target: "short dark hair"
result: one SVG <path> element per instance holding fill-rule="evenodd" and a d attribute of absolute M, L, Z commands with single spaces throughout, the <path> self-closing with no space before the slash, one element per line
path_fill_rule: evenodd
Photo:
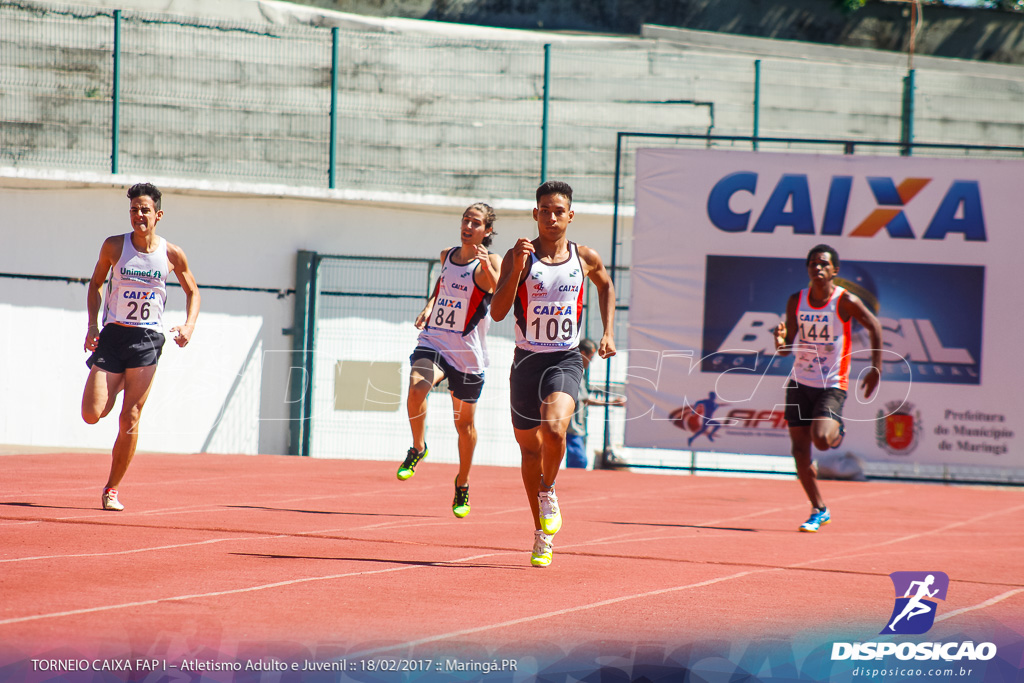
<path fill-rule="evenodd" d="M 565 196 L 568 199 L 570 207 L 572 203 L 573 190 L 569 184 L 562 181 L 547 181 L 538 187 L 536 194 L 536 199 L 538 204 L 543 196 L 556 194 Z"/>
<path fill-rule="evenodd" d="M 161 210 L 161 201 L 162 193 L 157 187 L 150 183 L 138 183 L 133 185 L 128 189 L 127 196 L 130 200 L 143 196 L 149 196 L 153 201 L 156 210 Z"/>
<path fill-rule="evenodd" d="M 592 340 L 588 338 L 581 339 L 579 344 L 580 350 L 585 352 L 591 354 L 595 353 L 597 349 L 596 343 Z"/>
<path fill-rule="evenodd" d="M 839 269 L 840 263 L 840 259 L 836 250 L 832 247 L 826 244 L 819 244 L 812 248 L 808 253 L 806 261 L 806 265 L 809 266 L 813 256 L 820 253 L 826 253 L 830 255 L 833 266 L 837 269 Z"/>
<path fill-rule="evenodd" d="M 482 241 L 483 247 L 490 247 L 492 243 L 492 237 L 498 234 L 493 229 L 493 223 L 497 220 L 495 210 L 490 206 L 482 202 L 478 202 L 471 205 L 464 210 L 463 215 L 470 210 L 477 210 L 484 214 L 484 228 L 491 228 L 492 232 L 485 236 Z"/>

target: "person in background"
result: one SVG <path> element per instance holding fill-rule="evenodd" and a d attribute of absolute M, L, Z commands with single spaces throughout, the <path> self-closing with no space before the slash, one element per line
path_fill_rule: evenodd
<path fill-rule="evenodd" d="M 810 250 L 805 261 L 810 282 L 807 287 L 791 295 L 788 300 L 785 319 L 774 330 L 776 350 L 781 357 L 793 352 L 795 356 L 791 378 L 786 387 L 785 418 L 788 424 L 797 476 L 812 506 L 811 516 L 798 529 L 803 532 L 816 532 L 832 519 L 818 487 L 815 467 L 812 458 L 812 445 L 821 450 L 840 447 L 844 436 L 842 411 L 847 395 L 852 357 L 851 338 L 851 321 L 856 320 L 867 330 L 870 337 L 871 366 L 862 373 L 861 386 L 865 398 L 870 398 L 879 384 L 881 372 L 882 330 L 880 322 L 858 297 L 833 282 L 840 269 L 839 255 L 830 245 L 820 244 Z"/>
<path fill-rule="evenodd" d="M 606 399 L 597 398 L 593 397 L 588 382 L 588 372 L 591 361 L 597 350 L 597 344 L 589 338 L 585 338 L 580 341 L 579 348 L 583 362 L 584 374 L 576 404 L 576 409 L 568 426 L 566 434 L 566 450 L 565 467 L 570 468 L 579 468 L 586 469 L 588 465 L 586 450 L 587 426 L 587 406 L 621 406 L 625 404 L 626 400 L 624 396 L 610 396 Z M 603 389 L 593 392 L 603 394 Z"/>

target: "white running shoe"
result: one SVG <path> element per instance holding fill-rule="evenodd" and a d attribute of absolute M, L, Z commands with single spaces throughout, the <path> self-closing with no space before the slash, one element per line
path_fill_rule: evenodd
<path fill-rule="evenodd" d="M 112 488 L 105 488 L 101 498 L 103 510 L 120 511 L 124 510 L 124 506 L 119 502 L 117 489 Z"/>
<path fill-rule="evenodd" d="M 540 520 L 541 527 L 544 533 L 552 535 L 558 532 L 562 524 L 562 520 L 559 509 L 557 497 L 553 488 L 546 492 L 542 492 L 538 494 L 540 510 Z"/>

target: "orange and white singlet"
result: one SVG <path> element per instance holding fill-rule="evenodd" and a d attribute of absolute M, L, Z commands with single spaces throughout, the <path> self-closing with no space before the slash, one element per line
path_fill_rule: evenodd
<path fill-rule="evenodd" d="M 161 236 L 153 253 L 137 252 L 132 242 L 132 232 L 123 236 L 121 255 L 114 267 L 106 290 L 103 320 L 104 325 L 112 322 L 131 327 L 141 327 L 163 332 L 162 315 L 166 299 L 166 282 L 170 266 L 167 256 L 167 243 Z"/>
<path fill-rule="evenodd" d="M 851 320 L 841 321 L 838 312 L 838 304 L 846 289 L 836 286 L 828 302 L 821 308 L 813 307 L 808 300 L 809 289 L 801 289 L 796 314 L 798 329 L 794 339 L 794 360 L 793 374 L 796 381 L 807 386 L 822 388 L 838 388 L 847 391 L 851 361 Z"/>
<path fill-rule="evenodd" d="M 489 309 L 492 295 L 475 284 L 474 273 L 481 263 L 474 258 L 469 264 L 457 264 L 452 257 L 459 252 L 459 246 L 448 250 L 441 271 L 439 289 L 426 326 L 419 335 L 417 343 L 442 353 L 447 361 L 456 369 L 463 373 L 480 374 L 490 362 L 486 345 L 486 335 L 490 322 Z"/>
<path fill-rule="evenodd" d="M 518 287 L 514 304 L 516 343 L 517 348 L 535 352 L 550 352 L 575 348 L 579 345 L 585 279 L 577 245 L 569 241 L 569 257 L 561 263 L 555 264 L 544 263 L 532 252 L 529 266 L 530 274 Z"/>

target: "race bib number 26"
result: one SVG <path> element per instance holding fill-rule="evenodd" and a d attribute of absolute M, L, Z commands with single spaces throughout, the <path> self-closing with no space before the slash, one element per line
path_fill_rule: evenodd
<path fill-rule="evenodd" d="M 117 302 L 116 311 L 118 321 L 129 325 L 144 326 L 157 325 L 160 319 L 162 311 L 162 301 L 157 292 L 150 290 L 123 288 L 120 292 Z"/>

